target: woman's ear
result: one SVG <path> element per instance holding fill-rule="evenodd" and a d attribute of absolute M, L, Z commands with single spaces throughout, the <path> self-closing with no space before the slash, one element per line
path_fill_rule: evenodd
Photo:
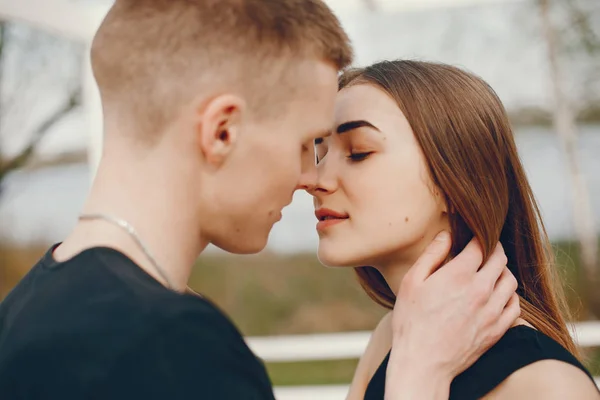
<path fill-rule="evenodd" d="M 443 208 L 444 213 L 449 214 L 455 214 L 456 212 L 454 205 L 446 201 L 444 203 L 444 210 Z"/>
<path fill-rule="evenodd" d="M 450 202 L 448 200 L 442 191 L 437 187 L 436 186 L 433 190 L 434 197 L 435 197 L 438 203 L 438 205 L 441 211 L 442 215 L 452 214 L 455 212 L 454 208 Z"/>

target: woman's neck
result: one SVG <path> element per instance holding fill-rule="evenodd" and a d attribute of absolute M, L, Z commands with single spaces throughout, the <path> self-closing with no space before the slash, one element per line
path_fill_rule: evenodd
<path fill-rule="evenodd" d="M 389 255 L 379 262 L 373 265 L 383 276 L 391 290 L 396 296 L 401 283 L 406 274 L 417 261 L 437 234 L 442 229 L 450 230 L 448 226 L 437 230 L 433 230 L 416 243 L 407 248 L 402 249 L 393 254 Z"/>
<path fill-rule="evenodd" d="M 380 266 L 375 266 L 376 269 L 381 273 L 385 280 L 388 285 L 394 294 L 396 296 L 399 289 L 400 289 L 400 285 L 404 277 L 409 270 L 413 264 L 405 263 L 399 263 L 392 263 Z"/>

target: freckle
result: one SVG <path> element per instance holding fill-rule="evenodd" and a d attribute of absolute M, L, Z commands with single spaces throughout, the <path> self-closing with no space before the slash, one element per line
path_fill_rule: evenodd
<path fill-rule="evenodd" d="M 409 217 L 405 217 L 405 222 L 408 222 L 409 221 Z"/>

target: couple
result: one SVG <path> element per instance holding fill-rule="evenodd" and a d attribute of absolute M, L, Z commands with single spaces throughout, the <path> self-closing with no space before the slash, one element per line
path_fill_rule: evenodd
<path fill-rule="evenodd" d="M 96 35 L 92 48 L 92 65 L 103 103 L 105 136 L 102 160 L 79 222 L 64 242 L 54 245 L 0 305 L 0 399 L 273 399 L 273 392 L 263 364 L 251 353 L 235 326 L 208 300 L 190 293 L 186 285 L 195 260 L 209 243 L 234 253 L 256 253 L 265 247 L 270 230 L 298 188 L 314 195 L 320 240 L 319 257 L 325 265 L 355 267 L 363 287 L 375 301 L 392 310 L 379 324 L 358 367 L 348 397 L 352 399 L 471 399 L 485 396 L 503 398 L 600 398 L 588 373 L 578 360 L 561 311 L 562 298 L 554 282 L 551 252 L 502 107 L 492 90 L 476 77 L 449 66 L 409 61 L 386 62 L 341 73 L 352 62 L 352 50 L 338 20 L 321 0 L 116 0 Z"/>

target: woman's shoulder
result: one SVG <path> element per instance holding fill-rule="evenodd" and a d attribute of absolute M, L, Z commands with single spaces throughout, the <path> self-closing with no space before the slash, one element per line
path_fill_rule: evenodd
<path fill-rule="evenodd" d="M 368 377 L 369 380 L 391 349 L 392 343 L 392 313 L 388 311 L 382 318 L 372 333 L 368 344 L 360 361 L 364 367 L 364 372 Z"/>
<path fill-rule="evenodd" d="M 369 342 L 365 351 L 361 357 L 357 366 L 347 399 L 362 399 L 369 383 L 384 360 L 391 349 L 392 341 L 392 315 L 390 311 L 382 318 L 372 333 Z"/>
<path fill-rule="evenodd" d="M 595 400 L 600 399 L 600 393 L 585 372 L 575 365 L 553 359 L 545 359 L 526 366 L 514 372 L 486 396 L 485 399 L 512 399 L 516 398 L 539 399 L 586 399 Z"/>
<path fill-rule="evenodd" d="M 527 325 L 519 325 L 512 328 L 476 362 L 453 381 L 450 393 L 456 398 L 510 398 L 520 397 L 531 398 L 564 398 L 599 399 L 599 394 L 590 374 L 576 357 L 550 337 Z M 564 397 L 565 390 L 572 394 Z"/>

